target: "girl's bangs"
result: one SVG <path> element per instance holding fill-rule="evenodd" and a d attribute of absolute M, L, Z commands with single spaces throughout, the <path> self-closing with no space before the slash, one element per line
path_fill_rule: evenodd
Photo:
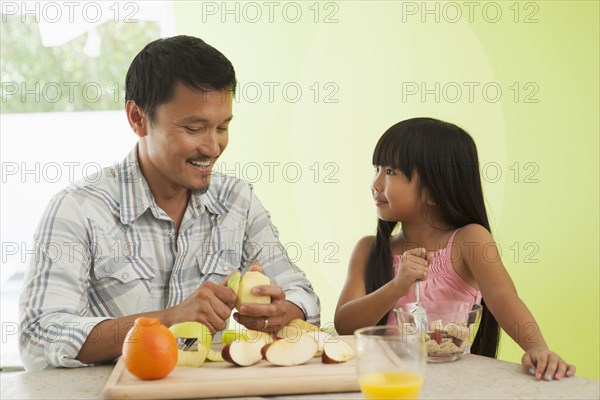
<path fill-rule="evenodd" d="M 385 132 L 379 140 L 374 150 L 372 161 L 374 166 L 383 166 L 402 171 L 407 177 L 411 177 L 414 166 L 410 142 L 407 134 L 398 128 L 398 124 L 393 126 Z"/>

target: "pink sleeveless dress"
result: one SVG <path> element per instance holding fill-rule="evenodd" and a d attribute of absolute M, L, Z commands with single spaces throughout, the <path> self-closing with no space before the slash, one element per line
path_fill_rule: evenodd
<path fill-rule="evenodd" d="M 428 279 L 421 282 L 420 286 L 421 290 L 420 297 L 420 301 L 425 302 L 450 301 L 462 301 L 480 304 L 482 296 L 480 291 L 476 290 L 463 280 L 455 271 L 452 265 L 451 258 L 451 252 L 454 238 L 459 229 L 452 233 L 446 247 L 438 250 L 434 253 L 432 262 L 428 270 Z M 408 294 L 398 299 L 396 307 L 415 301 L 414 286 Z M 394 277 L 398 272 L 401 255 L 393 255 L 393 263 Z M 388 315 L 387 325 L 394 325 L 397 323 L 393 310 Z"/>

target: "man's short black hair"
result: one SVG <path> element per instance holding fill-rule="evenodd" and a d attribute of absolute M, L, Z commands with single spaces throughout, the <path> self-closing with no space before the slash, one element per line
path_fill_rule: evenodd
<path fill-rule="evenodd" d="M 148 44 L 133 60 L 126 75 L 125 86 L 125 101 L 133 100 L 147 115 L 150 121 L 154 120 L 156 108 L 160 105 L 169 101 L 178 82 L 190 87 L 205 91 L 230 91 L 234 96 L 237 83 L 232 63 L 220 52 L 202 40 L 191 36 L 180 35 L 175 37 L 159 39 Z"/>

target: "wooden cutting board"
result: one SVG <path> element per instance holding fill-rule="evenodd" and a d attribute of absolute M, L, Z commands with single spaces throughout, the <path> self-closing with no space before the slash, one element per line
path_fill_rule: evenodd
<path fill-rule="evenodd" d="M 356 374 L 356 359 L 340 364 L 322 364 L 320 356 L 303 365 L 286 367 L 275 366 L 264 360 L 250 367 L 238 367 L 226 362 L 205 362 L 200 368 L 178 367 L 165 378 L 159 380 L 149 381 L 140 380 L 129 373 L 124 366 L 123 359 L 118 361 L 103 390 L 103 396 L 108 399 L 140 399 L 228 397 L 314 393 L 349 392 L 360 391 Z M 343 340 L 354 347 L 354 338 L 350 336 L 341 336 Z"/>

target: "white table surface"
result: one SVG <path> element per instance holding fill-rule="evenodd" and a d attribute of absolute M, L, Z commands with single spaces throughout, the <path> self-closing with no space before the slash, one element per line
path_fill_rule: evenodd
<path fill-rule="evenodd" d="M 473 355 L 467 355 L 456 362 L 441 364 L 428 364 L 424 384 L 420 398 L 427 399 L 600 399 L 600 381 L 575 376 L 558 381 L 546 382 L 538 382 L 531 376 L 525 373 L 520 365 Z M 75 369 L 52 369 L 36 372 L 16 372 L 0 374 L 1 386 L 0 399 L 102 399 L 102 391 L 114 365 L 92 367 Z M 267 397 L 274 399 L 362 399 L 360 392 L 347 393 L 277 396 Z"/>

